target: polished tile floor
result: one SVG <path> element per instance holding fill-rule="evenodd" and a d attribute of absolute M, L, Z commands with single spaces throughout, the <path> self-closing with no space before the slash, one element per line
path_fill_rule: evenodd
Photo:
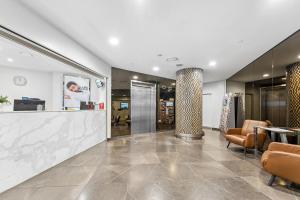
<path fill-rule="evenodd" d="M 218 131 L 205 130 L 206 134 L 203 140 L 188 142 L 175 138 L 172 131 L 167 132 L 137 135 L 133 137 L 125 137 L 102 143 L 68 160 L 0 195 L 0 200 L 103 200 L 143 200 L 178 199 L 182 200 L 213 199 L 226 199 L 230 200 L 251 199 L 259 200 L 270 199 L 280 200 L 291 199 L 300 199 L 300 193 L 283 187 L 280 179 L 272 188 L 266 185 L 269 175 L 262 170 L 259 162 L 250 152 L 245 160 L 241 149 L 233 145 L 230 149 L 226 149 L 226 143 Z"/>

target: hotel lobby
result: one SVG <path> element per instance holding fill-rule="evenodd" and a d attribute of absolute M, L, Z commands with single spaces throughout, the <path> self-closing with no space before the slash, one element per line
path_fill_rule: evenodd
<path fill-rule="evenodd" d="M 300 2 L 296 0 L 232 0 L 176 1 L 168 0 L 82 1 L 54 0 L 50 1 L 15 0 L 0 2 L 0 200 L 198 200 L 241 200 L 300 200 L 300 23 L 298 19 Z"/>

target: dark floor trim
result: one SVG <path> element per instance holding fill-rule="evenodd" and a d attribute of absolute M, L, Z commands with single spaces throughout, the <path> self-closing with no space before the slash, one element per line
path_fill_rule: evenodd
<path fill-rule="evenodd" d="M 215 131 L 220 131 L 220 129 L 219 128 L 215 128 L 206 126 L 203 126 L 204 129 L 211 129 Z"/>

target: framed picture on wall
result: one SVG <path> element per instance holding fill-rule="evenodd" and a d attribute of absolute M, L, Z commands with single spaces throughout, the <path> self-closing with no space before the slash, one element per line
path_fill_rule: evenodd
<path fill-rule="evenodd" d="M 63 78 L 64 84 L 63 83 L 64 90 L 63 88 L 64 93 L 63 98 L 63 105 L 65 110 L 80 110 L 81 101 L 82 102 L 86 102 L 87 105 L 90 99 L 90 80 L 91 79 L 78 76 L 68 75 L 64 75 L 64 80 Z"/>

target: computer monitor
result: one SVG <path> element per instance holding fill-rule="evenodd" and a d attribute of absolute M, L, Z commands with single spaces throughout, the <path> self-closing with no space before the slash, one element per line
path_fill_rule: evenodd
<path fill-rule="evenodd" d="M 14 111 L 37 111 L 38 109 L 38 105 L 42 106 L 42 109 L 40 110 L 45 110 L 45 101 L 41 100 L 23 100 L 15 99 L 14 102 Z"/>
<path fill-rule="evenodd" d="M 128 102 L 121 102 L 120 104 L 120 108 L 121 110 L 125 110 L 129 108 L 129 106 Z"/>

